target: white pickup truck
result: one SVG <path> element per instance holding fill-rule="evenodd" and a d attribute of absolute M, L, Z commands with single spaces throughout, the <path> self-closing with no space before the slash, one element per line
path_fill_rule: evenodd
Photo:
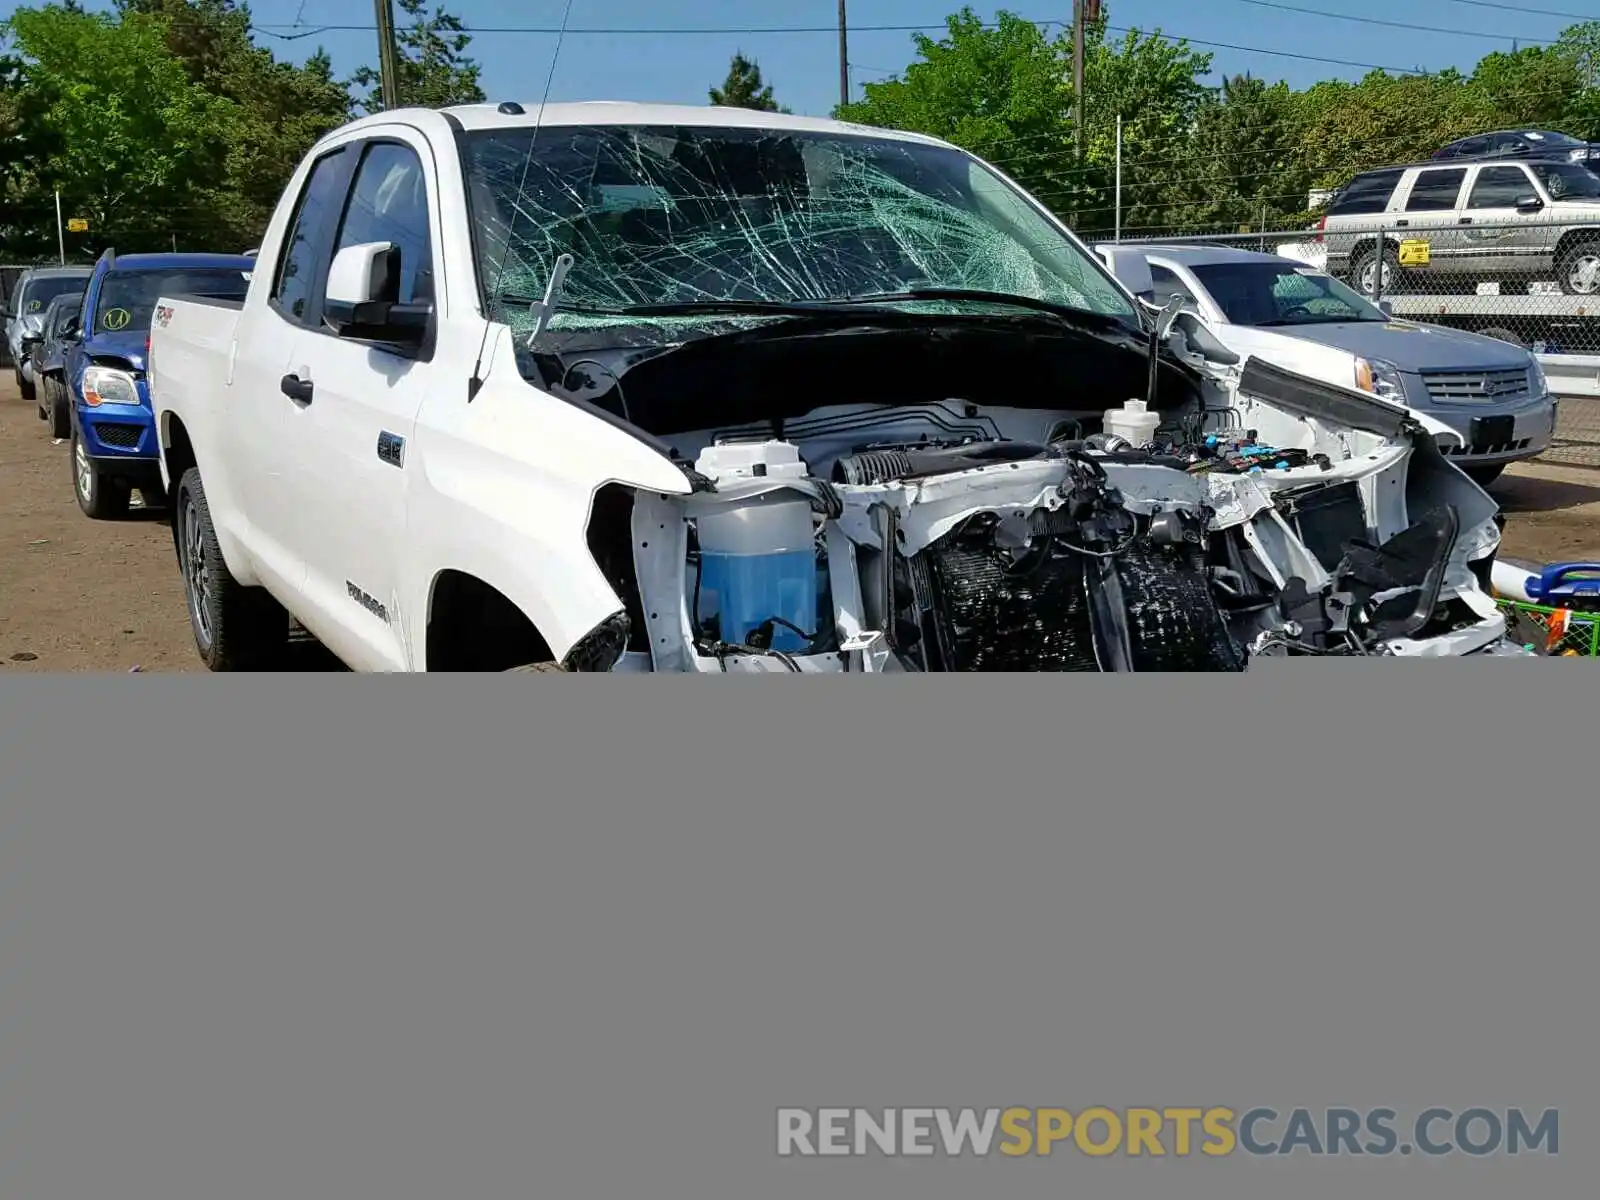
<path fill-rule="evenodd" d="M 152 321 L 149 376 L 195 641 L 211 670 L 272 667 L 293 618 L 353 670 L 780 671 L 1242 669 L 1253 654 L 1448 655 L 1514 652 L 1484 583 L 1498 545 L 1495 504 L 1438 455 L 1432 431 L 1396 404 L 1230 357 L 1192 314 L 1153 315 L 1043 206 L 975 156 L 933 138 L 747 110 L 596 104 L 388 111 L 324 137 L 294 174 L 269 227 L 243 304 L 163 298 Z"/>

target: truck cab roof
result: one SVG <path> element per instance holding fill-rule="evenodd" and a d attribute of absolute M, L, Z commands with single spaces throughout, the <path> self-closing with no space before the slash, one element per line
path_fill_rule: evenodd
<path fill-rule="evenodd" d="M 669 126 L 715 128 L 745 128 L 803 133 L 852 133 L 882 139 L 942 146 L 950 145 L 945 140 L 919 133 L 860 125 L 828 119 L 731 107 L 655 104 L 615 101 L 579 101 L 547 104 L 512 102 L 448 106 L 440 109 L 412 108 L 389 110 L 363 117 L 335 131 L 340 136 L 366 128 L 376 128 L 401 122 L 419 126 L 442 117 L 456 129 L 475 132 L 480 130 L 598 126 Z"/>
<path fill-rule="evenodd" d="M 239 254 L 155 252 L 108 256 L 109 269 L 128 271 L 230 269 L 252 270 L 257 264 L 255 259 Z"/>

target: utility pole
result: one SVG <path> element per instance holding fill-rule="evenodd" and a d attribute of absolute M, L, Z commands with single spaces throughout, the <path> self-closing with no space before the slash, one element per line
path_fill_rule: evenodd
<path fill-rule="evenodd" d="M 375 0 L 377 29 L 379 42 L 380 82 L 382 104 L 386 110 L 400 107 L 399 90 L 398 54 L 392 0 Z"/>
<path fill-rule="evenodd" d="M 1086 0 L 1073 0 L 1073 118 L 1077 165 L 1081 165 L 1084 154 L 1085 142 L 1084 120 L 1085 116 L 1084 75 L 1084 41 Z"/>
<path fill-rule="evenodd" d="M 847 13 L 847 0 L 838 0 L 838 38 L 840 105 L 847 105 L 850 101 L 850 86 L 848 52 Z"/>

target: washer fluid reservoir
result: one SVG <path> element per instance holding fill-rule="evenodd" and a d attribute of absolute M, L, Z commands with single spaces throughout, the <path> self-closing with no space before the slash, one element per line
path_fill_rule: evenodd
<path fill-rule="evenodd" d="M 748 644 L 755 630 L 774 620 L 771 648 L 791 652 L 807 650 L 808 641 L 794 630 L 813 634 L 818 620 L 820 579 L 811 500 L 795 493 L 781 491 L 749 498 L 737 506 L 696 518 L 700 560 L 699 612 L 702 620 L 716 614 L 723 643 Z M 704 450 L 694 466 L 699 473 L 719 482 L 742 478 L 776 477 L 805 478 L 809 473 L 794 444 L 781 441 L 713 445 Z"/>

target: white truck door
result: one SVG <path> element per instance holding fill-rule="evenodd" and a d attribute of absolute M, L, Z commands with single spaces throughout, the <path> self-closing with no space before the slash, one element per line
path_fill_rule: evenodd
<path fill-rule="evenodd" d="M 374 671 L 411 670 L 400 574 L 406 536 L 412 468 L 409 445 L 421 404 L 449 366 L 429 356 L 340 337 L 320 321 L 297 333 L 290 372 L 302 394 L 291 419 L 295 544 L 305 550 L 313 611 L 339 613 L 329 630 L 312 630 L 353 668 Z M 319 279 L 340 249 L 359 244 L 388 241 L 401 251 L 401 303 L 435 302 L 437 273 L 436 184 L 425 165 L 433 160 L 417 133 L 398 128 L 357 143 L 354 175 L 340 215 L 329 224 L 337 231 L 323 252 Z"/>
<path fill-rule="evenodd" d="M 317 268 L 332 237 L 350 174 L 348 147 L 339 147 L 318 158 L 304 178 L 265 305 L 247 305 L 239 326 L 231 390 L 236 398 L 233 417 L 224 433 L 228 443 L 227 460 L 236 466 L 238 488 L 252 521 L 246 533 L 259 570 L 298 596 L 304 591 L 307 561 L 298 534 L 297 504 L 291 490 L 295 453 L 290 444 L 301 408 L 285 391 L 285 379 L 292 371 L 299 338 L 314 317 L 312 304 L 318 283 Z"/>

